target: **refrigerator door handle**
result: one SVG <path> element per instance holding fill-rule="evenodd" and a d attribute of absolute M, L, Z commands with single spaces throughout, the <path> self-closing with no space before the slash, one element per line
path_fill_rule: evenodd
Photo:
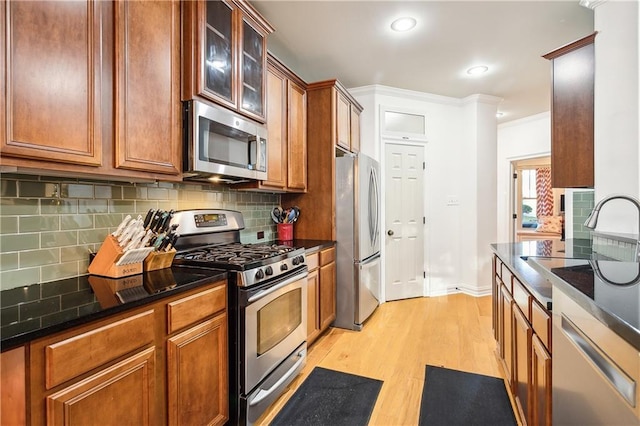
<path fill-rule="evenodd" d="M 369 220 L 370 238 L 372 247 L 375 247 L 378 238 L 379 230 L 379 206 L 378 179 L 375 168 L 370 168 L 369 193 Z"/>

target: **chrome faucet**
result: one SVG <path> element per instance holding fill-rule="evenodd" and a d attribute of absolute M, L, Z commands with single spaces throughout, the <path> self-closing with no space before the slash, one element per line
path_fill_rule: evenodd
<path fill-rule="evenodd" d="M 634 204 L 638 211 L 638 225 L 639 223 L 638 231 L 639 235 L 636 244 L 636 259 L 640 259 L 640 201 L 633 197 L 621 194 L 614 194 L 605 197 L 597 203 L 592 211 L 584 223 L 584 226 L 591 229 L 595 229 L 596 227 L 600 211 L 603 205 L 612 200 L 617 199 L 623 199 L 629 201 Z"/>

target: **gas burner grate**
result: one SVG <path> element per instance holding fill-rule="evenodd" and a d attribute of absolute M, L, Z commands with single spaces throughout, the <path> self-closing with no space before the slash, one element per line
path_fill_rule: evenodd
<path fill-rule="evenodd" d="M 216 245 L 200 248 L 189 252 L 177 254 L 177 258 L 192 261 L 216 262 L 224 264 L 227 263 L 237 265 L 241 265 L 255 261 L 285 254 L 294 250 L 293 247 L 275 244 L 253 244 L 230 243 L 226 244 Z"/>

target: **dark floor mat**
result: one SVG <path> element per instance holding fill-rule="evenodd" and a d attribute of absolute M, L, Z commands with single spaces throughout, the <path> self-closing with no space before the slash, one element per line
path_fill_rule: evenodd
<path fill-rule="evenodd" d="M 307 377 L 270 424 L 276 426 L 307 425 L 341 425 L 350 426 L 367 425 L 383 383 L 382 381 L 374 379 L 317 367 Z"/>
<path fill-rule="evenodd" d="M 487 425 L 496 426 L 517 425 L 516 421 L 503 379 L 494 377 L 465 372 L 427 365 L 425 379 L 420 410 L 419 426 L 470 425 Z"/>

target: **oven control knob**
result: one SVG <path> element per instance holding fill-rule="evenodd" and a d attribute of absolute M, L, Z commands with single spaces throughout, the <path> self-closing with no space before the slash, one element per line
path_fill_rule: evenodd
<path fill-rule="evenodd" d="M 280 266 L 280 270 L 283 271 L 287 271 L 288 269 L 288 268 L 287 264 L 283 264 Z"/>
<path fill-rule="evenodd" d="M 295 257 L 292 259 L 292 263 L 295 267 L 296 266 L 300 263 L 299 257 Z"/>
<path fill-rule="evenodd" d="M 262 269 L 258 269 L 255 275 L 256 280 L 258 280 L 263 279 L 265 275 Z"/>
<path fill-rule="evenodd" d="M 298 258 L 299 260 L 299 264 L 304 264 L 305 260 L 304 256 L 300 255 Z"/>
<path fill-rule="evenodd" d="M 268 276 L 273 275 L 273 270 L 271 266 L 267 266 L 265 270 L 265 274 Z"/>

